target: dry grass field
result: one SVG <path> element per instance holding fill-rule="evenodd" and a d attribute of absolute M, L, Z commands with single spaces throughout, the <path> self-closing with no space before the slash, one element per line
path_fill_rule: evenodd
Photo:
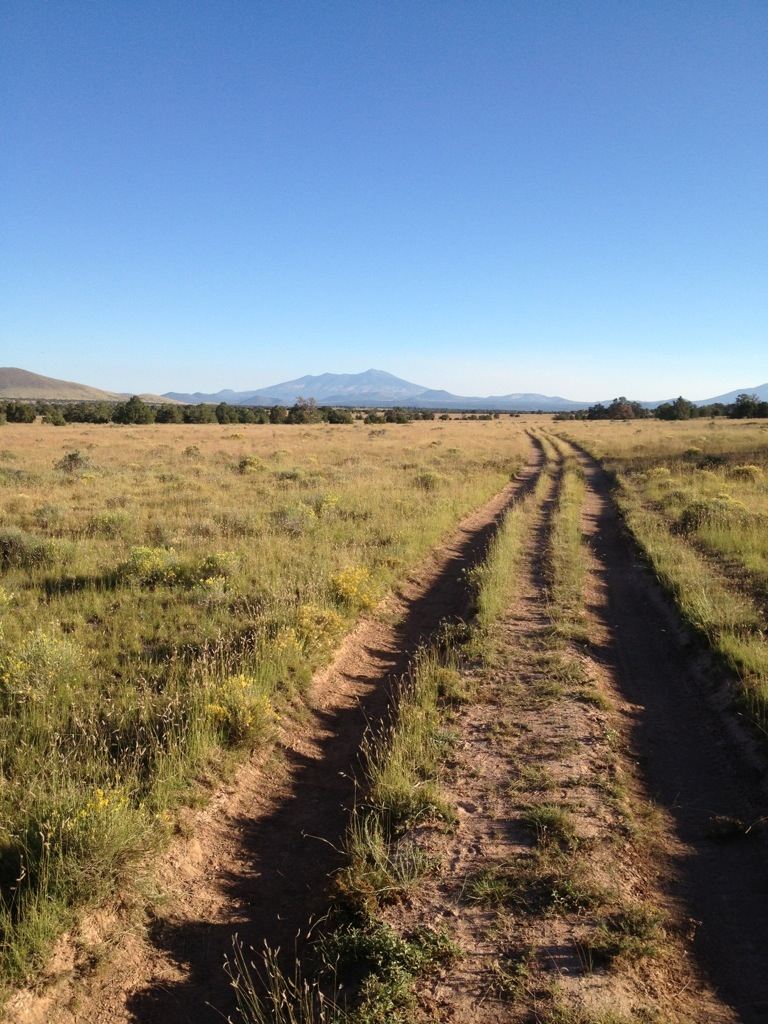
<path fill-rule="evenodd" d="M 3 784 L 0 793 L 0 968 L 5 978 L 22 979 L 36 969 L 77 906 L 96 903 L 126 883 L 136 863 L 149 858 L 168 836 L 177 804 L 197 798 L 200 782 L 224 772 L 231 755 L 268 741 L 280 717 L 300 702 L 313 670 L 326 660 L 362 611 L 370 609 L 463 515 L 501 489 L 521 465 L 528 445 L 518 421 L 506 418 L 489 422 L 423 422 L 401 426 L 152 426 L 148 427 L 7 425 L 0 432 L 0 760 Z"/>

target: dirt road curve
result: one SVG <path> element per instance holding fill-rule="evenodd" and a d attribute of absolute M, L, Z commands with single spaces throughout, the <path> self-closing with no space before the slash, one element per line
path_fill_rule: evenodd
<path fill-rule="evenodd" d="M 717 710 L 693 643 L 685 637 L 650 574 L 624 535 L 610 499 L 605 475 L 593 460 L 581 453 L 589 488 L 583 521 L 597 562 L 598 600 L 591 610 L 607 642 L 593 653 L 609 667 L 624 699 L 636 707 L 631 726 L 632 745 L 649 795 L 670 811 L 685 849 L 677 864 L 673 894 L 696 924 L 695 951 L 715 988 L 746 1024 L 764 1024 L 768 1019 L 768 846 L 764 824 L 768 813 L 763 776 L 743 758 L 733 734 L 727 734 L 721 715 L 729 710 Z M 717 816 L 757 824 L 747 836 L 719 827 Z"/>
<path fill-rule="evenodd" d="M 313 681 L 312 710 L 302 727 L 291 726 L 284 737 L 284 757 L 270 765 L 246 765 L 230 788 L 218 795 L 205 810 L 192 813 L 185 827 L 190 839 L 177 843 L 160 870 L 160 878 L 172 899 L 145 939 L 135 928 L 121 935 L 105 970 L 73 985 L 75 970 L 67 944 L 52 967 L 60 978 L 40 997 L 25 992 L 11 1003 L 8 1019 L 16 1024 L 169 1024 L 221 1024 L 223 1014 L 233 1013 L 232 992 L 222 966 L 236 932 L 246 945 L 261 949 L 264 943 L 292 950 L 297 936 L 321 904 L 331 873 L 342 863 L 338 850 L 352 804 L 360 743 L 367 729 L 386 713 L 392 680 L 402 676 L 420 643 L 444 621 L 465 616 L 469 605 L 464 571 L 479 562 L 508 504 L 534 483 L 544 458 L 539 446 L 532 443 L 530 463 L 515 482 L 463 522 L 454 537 L 431 554 L 412 576 L 412 581 L 352 633 L 331 666 Z M 90 927 L 96 943 L 104 934 L 111 943 L 118 921 Z"/>

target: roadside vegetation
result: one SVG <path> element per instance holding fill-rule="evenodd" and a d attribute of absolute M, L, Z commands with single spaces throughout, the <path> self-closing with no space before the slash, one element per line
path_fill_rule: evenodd
<path fill-rule="evenodd" d="M 79 908 L 141 890 L 140 878 L 174 830 L 174 808 L 200 799 L 235 760 L 272 742 L 292 714 L 300 714 L 313 670 L 326 661 L 360 615 L 369 612 L 462 517 L 504 487 L 526 459 L 530 444 L 517 421 L 505 418 L 491 422 L 329 426 L 324 424 L 249 426 L 61 426 L 17 423 L 4 428 L 0 440 L 0 822 L 0 973 L 6 984 L 31 977 Z"/>
<path fill-rule="evenodd" d="M 768 429 L 764 423 L 747 421 L 698 420 L 685 423 L 601 424 L 568 424 L 567 435 L 600 460 L 615 480 L 615 496 L 626 522 L 665 588 L 674 598 L 685 620 L 709 645 L 738 679 L 739 698 L 757 727 L 768 735 L 768 647 L 765 630 L 768 602 Z"/>

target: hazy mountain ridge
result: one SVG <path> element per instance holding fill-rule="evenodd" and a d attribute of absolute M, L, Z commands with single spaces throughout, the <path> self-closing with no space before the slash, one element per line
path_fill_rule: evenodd
<path fill-rule="evenodd" d="M 320 405 L 366 407 L 408 406 L 413 408 L 436 409 L 564 412 L 585 408 L 598 403 L 577 401 L 534 393 L 513 393 L 483 397 L 455 395 L 444 390 L 428 388 L 396 377 L 385 371 L 373 369 L 361 373 L 310 375 L 260 389 L 245 391 L 225 389 L 215 393 L 193 393 L 167 392 L 162 395 L 142 394 L 143 399 L 153 404 L 165 402 L 191 404 L 201 403 L 261 406 L 294 405 L 298 398 L 313 399 Z M 48 377 L 18 368 L 0 368 L 0 399 L 38 400 L 56 402 L 91 401 L 122 401 L 129 397 L 131 393 L 116 393 L 73 382 Z M 694 404 L 701 406 L 716 403 L 730 404 L 742 393 L 753 395 L 762 401 L 768 401 L 768 383 L 753 387 L 742 388 L 711 398 L 694 400 Z M 671 399 L 640 402 L 646 408 L 655 408 Z M 610 405 L 611 398 L 601 404 Z"/>
<path fill-rule="evenodd" d="M 293 405 L 299 397 L 312 398 L 324 405 L 378 406 L 406 405 L 414 408 L 565 412 L 585 408 L 597 403 L 576 401 L 557 396 L 548 396 L 536 393 L 513 393 L 483 397 L 455 395 L 444 390 L 431 389 L 406 381 L 384 371 L 372 369 L 358 374 L 335 374 L 309 375 L 255 391 L 239 392 L 228 390 L 213 394 L 168 392 L 167 396 L 190 404 L 201 402 L 253 405 Z M 718 402 L 729 404 L 741 393 L 754 394 L 762 400 L 768 400 L 768 384 L 752 388 L 743 388 L 718 397 L 695 400 L 695 405 L 706 405 Z M 646 408 L 655 408 L 673 399 L 640 402 Z M 606 399 L 601 404 L 608 405 L 613 399 Z"/>
<path fill-rule="evenodd" d="M 123 401 L 131 397 L 131 393 L 116 393 L 77 383 L 48 377 L 15 367 L 0 367 L 0 399 L 13 400 L 62 402 L 101 401 L 114 402 Z M 158 395 L 142 394 L 141 398 L 149 403 L 158 404 L 168 400 Z"/>
<path fill-rule="evenodd" d="M 486 397 L 456 395 L 441 389 L 433 389 L 404 380 L 382 370 L 371 369 L 362 373 L 309 375 L 254 391 L 243 392 L 223 391 L 213 394 L 168 392 L 166 396 L 189 403 L 226 401 L 231 404 L 253 405 L 294 404 L 298 398 L 313 399 L 322 405 L 383 406 L 407 405 L 414 408 L 497 409 L 564 411 L 587 407 L 588 403 L 529 393 Z"/>

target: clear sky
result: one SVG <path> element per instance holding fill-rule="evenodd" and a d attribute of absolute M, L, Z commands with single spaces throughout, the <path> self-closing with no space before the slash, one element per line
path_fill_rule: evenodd
<path fill-rule="evenodd" d="M 635 399 L 700 398 L 768 381 L 768 2 L 759 0 L 101 0 L 6 0 L 0 7 L 0 364 L 120 391 L 255 389 L 308 373 L 358 372 L 375 367 L 427 386 L 472 396 L 527 391 L 593 401 L 624 394 Z"/>

